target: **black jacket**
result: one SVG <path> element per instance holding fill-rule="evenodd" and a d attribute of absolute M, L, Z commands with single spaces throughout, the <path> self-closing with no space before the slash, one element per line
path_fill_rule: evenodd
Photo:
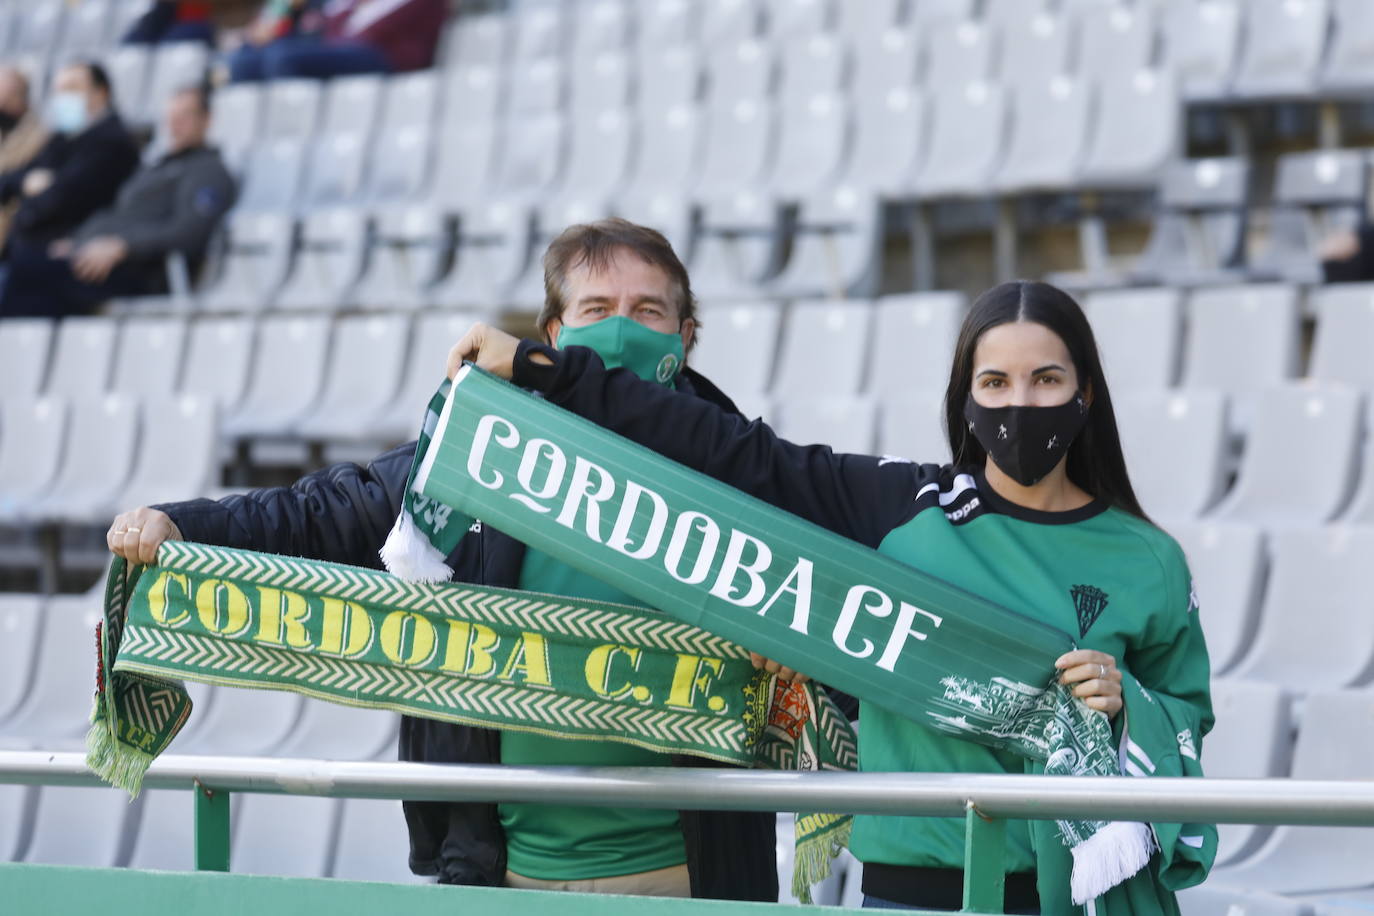
<path fill-rule="evenodd" d="M 187 540 L 380 568 L 378 552 L 396 517 L 416 445 L 411 442 L 379 456 L 367 467 L 342 463 L 304 477 L 291 487 L 260 490 L 215 501 L 206 499 L 157 506 L 169 515 Z M 681 811 L 680 818 L 694 897 L 776 902 L 778 894 L 775 854 L 775 817 L 772 813 Z M 416 874 L 437 875 L 441 883 L 502 886 L 506 867 L 505 841 L 495 803 L 406 803 L 404 807 L 411 841 L 410 864 Z M 499 732 L 404 716 L 401 727 L 399 755 L 402 760 L 438 763 L 499 763 Z M 485 525 L 464 539 L 448 560 L 457 581 L 516 588 L 525 548 L 521 542 Z M 689 391 L 735 414 L 734 404 L 704 378 L 689 370 L 679 390 Z M 713 762 L 679 756 L 674 762 L 683 766 L 719 766 Z"/>
<path fill-rule="evenodd" d="M 139 152 L 135 142 L 117 115 L 112 111 L 75 136 L 54 134 L 29 164 L 23 168 L 0 175 L 0 203 L 19 197 L 21 204 L 15 216 L 11 238 L 17 243 L 44 244 L 69 236 L 92 214 L 110 205 L 122 185 L 139 165 Z M 49 169 L 54 173 L 54 181 L 45 191 L 32 197 L 22 197 L 23 178 L 32 170 Z"/>

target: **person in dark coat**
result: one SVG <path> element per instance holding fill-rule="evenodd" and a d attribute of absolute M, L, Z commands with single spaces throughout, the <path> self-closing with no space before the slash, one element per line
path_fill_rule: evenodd
<path fill-rule="evenodd" d="M 410 835 L 410 866 L 416 874 L 436 876 L 440 883 L 763 901 L 778 899 L 774 814 L 520 804 L 407 802 L 404 807 Z M 539 323 L 547 342 L 562 347 L 592 346 L 607 359 L 711 404 L 714 410 L 738 414 L 732 402 L 705 378 L 681 365 L 696 335 L 695 305 L 685 270 L 662 234 L 620 219 L 571 227 L 552 242 L 544 258 L 546 301 Z M 106 535 L 111 551 L 137 562 L 151 562 L 161 541 L 174 538 L 379 568 L 379 552 L 399 510 L 416 446 L 414 441 L 383 454 L 366 467 L 342 463 L 307 476 L 289 488 L 260 490 L 216 501 L 203 499 L 132 510 L 117 517 Z M 400 759 L 433 763 L 717 766 L 697 758 L 663 755 L 615 742 L 569 740 L 405 717 L 401 724 Z M 609 587 L 487 525 L 477 523 L 447 560 L 456 581 L 624 601 Z"/>
<path fill-rule="evenodd" d="M 86 312 L 107 298 L 165 293 L 167 287 L 165 261 L 169 253 L 180 252 L 193 272 L 198 268 L 214 230 L 235 199 L 235 183 L 218 152 L 206 145 L 210 116 L 208 94 L 198 87 L 180 90 L 169 100 L 165 117 L 166 153 L 128 179 L 113 206 L 91 216 L 69 237 L 51 242 L 45 250 L 21 250 L 12 257 L 0 297 L 0 316 L 61 315 Z"/>

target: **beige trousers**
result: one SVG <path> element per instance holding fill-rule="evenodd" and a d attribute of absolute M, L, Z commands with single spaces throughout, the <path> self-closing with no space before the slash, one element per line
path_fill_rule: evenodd
<path fill-rule="evenodd" d="M 689 874 L 686 864 L 634 874 L 577 880 L 546 880 L 527 877 L 508 870 L 505 877 L 506 885 L 510 888 L 607 894 L 686 898 L 691 896 Z"/>

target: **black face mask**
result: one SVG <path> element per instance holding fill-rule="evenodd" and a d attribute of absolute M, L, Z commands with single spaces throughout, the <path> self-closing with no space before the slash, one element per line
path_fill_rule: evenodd
<path fill-rule="evenodd" d="M 10 113 L 6 112 L 0 111 L 0 134 L 7 133 L 14 128 L 18 121 L 18 117 Z"/>
<path fill-rule="evenodd" d="M 991 408 L 978 405 L 970 392 L 963 411 L 970 430 L 1000 470 L 1023 486 L 1031 486 L 1043 479 L 1058 463 L 1087 422 L 1088 408 L 1082 396 L 1077 394 L 1064 404 L 1051 407 L 1015 406 Z"/>

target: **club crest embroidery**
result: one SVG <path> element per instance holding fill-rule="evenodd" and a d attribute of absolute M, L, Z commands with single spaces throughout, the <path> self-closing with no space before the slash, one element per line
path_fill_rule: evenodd
<path fill-rule="evenodd" d="M 1080 637 L 1085 636 L 1087 632 L 1100 616 L 1108 604 L 1108 595 L 1100 589 L 1089 585 L 1075 585 L 1070 590 L 1075 605 L 1080 631 Z"/>

